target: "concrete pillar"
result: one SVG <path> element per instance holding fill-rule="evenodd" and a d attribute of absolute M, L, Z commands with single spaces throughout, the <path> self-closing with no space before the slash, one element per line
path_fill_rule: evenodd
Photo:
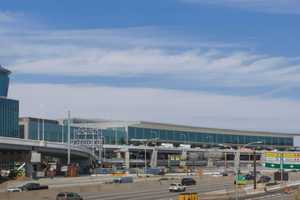
<path fill-rule="evenodd" d="M 235 172 L 237 173 L 240 169 L 240 150 L 238 149 L 235 153 L 235 157 L 234 164 Z"/>
<path fill-rule="evenodd" d="M 152 152 L 151 160 L 150 165 L 152 168 L 156 168 L 157 166 L 157 159 L 158 151 L 155 147 Z"/>
<path fill-rule="evenodd" d="M 185 149 L 183 149 L 181 155 L 180 167 L 181 166 L 183 167 L 186 166 L 187 154 L 187 150 Z"/>
<path fill-rule="evenodd" d="M 130 167 L 130 154 L 128 148 L 125 152 L 125 166 L 128 170 Z"/>
<path fill-rule="evenodd" d="M 120 151 L 117 151 L 116 154 L 117 159 L 122 159 L 122 156 Z"/>
<path fill-rule="evenodd" d="M 207 167 L 209 168 L 214 167 L 214 162 L 212 158 L 208 158 L 207 163 Z"/>

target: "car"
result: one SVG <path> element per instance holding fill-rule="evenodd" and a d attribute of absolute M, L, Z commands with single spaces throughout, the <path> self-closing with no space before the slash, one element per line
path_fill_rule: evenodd
<path fill-rule="evenodd" d="M 10 188 L 9 187 L 7 191 L 10 192 L 21 192 L 25 191 L 38 190 L 48 189 L 48 186 L 46 185 L 41 185 L 38 183 L 26 183 L 26 184 L 19 186 Z"/>
<path fill-rule="evenodd" d="M 185 186 L 181 185 L 183 184 L 177 183 L 172 183 L 169 188 L 169 191 L 172 192 L 184 192 L 186 190 Z"/>
<path fill-rule="evenodd" d="M 13 188 L 9 188 L 8 187 L 7 192 L 22 192 L 22 189 L 19 187 L 15 187 Z"/>
<path fill-rule="evenodd" d="M 117 178 L 112 181 L 115 183 L 133 183 L 133 177 L 129 176 L 125 177 L 123 177 Z"/>
<path fill-rule="evenodd" d="M 228 176 L 228 173 L 226 172 L 222 172 L 221 175 L 224 176 Z"/>
<path fill-rule="evenodd" d="M 250 173 L 248 174 L 247 174 L 244 176 L 246 180 L 253 180 L 254 179 L 254 175 Z"/>
<path fill-rule="evenodd" d="M 79 194 L 71 192 L 60 192 L 62 193 L 58 193 L 56 197 L 56 200 L 83 200 L 83 199 Z"/>
<path fill-rule="evenodd" d="M 196 185 L 196 181 L 192 178 L 182 178 L 181 183 L 182 185 L 187 186 L 192 185 Z"/>
<path fill-rule="evenodd" d="M 271 181 L 271 177 L 264 175 L 263 175 L 259 178 L 258 183 L 267 183 Z"/>

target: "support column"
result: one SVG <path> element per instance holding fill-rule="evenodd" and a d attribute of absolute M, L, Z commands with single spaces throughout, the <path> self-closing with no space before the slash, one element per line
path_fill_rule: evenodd
<path fill-rule="evenodd" d="M 129 149 L 126 149 L 125 152 L 125 166 L 128 170 L 130 167 L 130 156 Z"/>
<path fill-rule="evenodd" d="M 151 161 L 150 165 L 152 168 L 156 168 L 157 166 L 157 159 L 158 151 L 155 147 L 152 152 Z"/>
<path fill-rule="evenodd" d="M 239 173 L 240 169 L 240 163 L 239 165 L 240 161 L 240 150 L 238 150 L 240 149 L 236 150 L 235 155 L 234 166 L 236 174 L 237 173 Z"/>
<path fill-rule="evenodd" d="M 183 149 L 181 155 L 180 167 L 181 166 L 186 166 L 187 154 L 187 150 L 185 149 Z"/>
<path fill-rule="evenodd" d="M 210 168 L 214 167 L 214 160 L 212 158 L 208 158 L 207 163 L 207 167 Z"/>
<path fill-rule="evenodd" d="M 117 159 L 122 159 L 121 151 L 117 151 L 116 154 Z"/>

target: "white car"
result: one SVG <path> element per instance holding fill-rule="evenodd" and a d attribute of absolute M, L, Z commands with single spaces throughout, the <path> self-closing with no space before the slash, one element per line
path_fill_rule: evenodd
<path fill-rule="evenodd" d="M 20 187 L 15 187 L 13 188 L 9 188 L 8 187 L 7 192 L 22 192 L 22 188 Z"/>
<path fill-rule="evenodd" d="M 174 183 L 170 185 L 169 190 L 171 192 L 184 192 L 186 189 L 186 187 L 179 183 Z"/>

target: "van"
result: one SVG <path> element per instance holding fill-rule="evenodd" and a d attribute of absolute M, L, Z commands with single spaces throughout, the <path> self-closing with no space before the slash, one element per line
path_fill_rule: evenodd
<path fill-rule="evenodd" d="M 192 185 L 196 185 L 196 181 L 192 178 L 184 178 L 181 180 L 181 184 L 187 186 Z"/>
<path fill-rule="evenodd" d="M 128 176 L 126 177 L 121 177 L 114 179 L 114 181 L 112 182 L 117 183 L 133 183 L 133 177 Z"/>

